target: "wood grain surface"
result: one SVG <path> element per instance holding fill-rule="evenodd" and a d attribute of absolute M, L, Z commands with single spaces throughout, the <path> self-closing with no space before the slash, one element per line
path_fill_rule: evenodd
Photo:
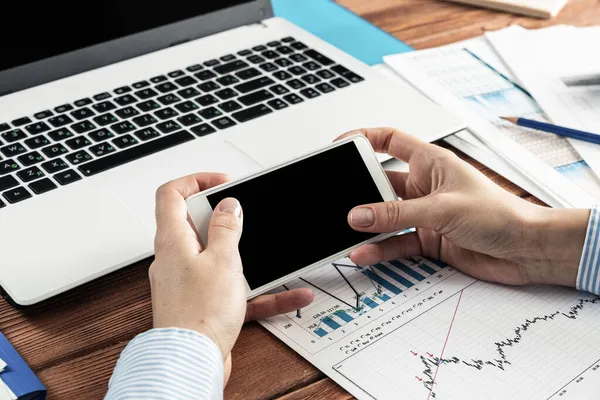
<path fill-rule="evenodd" d="M 47 387 L 50 400 L 102 399 L 106 391 L 107 383 L 120 352 L 135 335 L 151 328 L 151 307 L 149 286 L 147 276 L 150 259 L 107 276 L 24 311 L 16 310 L 0 300 L 0 329 L 35 371 Z M 436 46 L 476 36 L 487 30 L 495 30 L 514 23 L 530 28 L 546 26 L 551 24 L 600 25 L 600 0 L 571 0 L 558 17 L 550 21 L 543 21 L 465 6 L 439 0 L 338 0 L 340 4 L 350 9 L 417 49 Z M 233 372 L 225 393 L 227 399 L 349 399 L 350 395 L 256 323 L 245 326 L 233 353 Z M 460 155 L 505 189 L 525 199 L 538 202 L 526 192 L 464 155 Z"/>

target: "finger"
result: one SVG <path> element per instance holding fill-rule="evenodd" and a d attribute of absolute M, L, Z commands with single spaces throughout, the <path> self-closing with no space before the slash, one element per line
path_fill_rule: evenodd
<path fill-rule="evenodd" d="M 185 200 L 189 196 L 197 193 L 214 186 L 227 182 L 229 179 L 227 175 L 218 173 L 199 173 L 180 178 L 169 182 L 161 186 L 156 193 L 156 214 L 157 230 L 171 230 L 189 226 L 187 211 Z"/>
<path fill-rule="evenodd" d="M 237 254 L 239 242 L 242 231 L 242 209 L 238 200 L 233 198 L 225 198 L 215 208 L 208 229 L 208 237 L 207 250 L 223 257 L 229 257 L 233 254 Z"/>
<path fill-rule="evenodd" d="M 350 258 L 356 265 L 373 265 L 383 261 L 395 260 L 401 258 L 420 255 L 422 254 L 421 243 L 419 238 L 416 232 L 412 232 L 391 238 L 379 243 L 365 245 L 350 253 Z"/>
<path fill-rule="evenodd" d="M 305 288 L 301 288 L 274 294 L 260 296 L 247 303 L 246 322 L 253 320 L 259 320 L 294 311 L 307 306 L 313 301 L 314 297 L 312 290 Z"/>
<path fill-rule="evenodd" d="M 232 365 L 232 357 L 230 352 L 224 362 L 224 386 L 226 386 L 228 382 L 231 375 Z"/>
<path fill-rule="evenodd" d="M 385 171 L 392 186 L 395 190 L 396 194 L 403 199 L 407 199 L 407 189 L 406 185 L 409 177 L 409 172 L 391 171 Z"/>
<path fill-rule="evenodd" d="M 337 138 L 336 140 L 359 134 L 365 136 L 370 142 L 375 152 L 386 153 L 405 162 L 410 162 L 411 157 L 418 152 L 428 151 L 436 147 L 409 134 L 405 133 L 393 128 L 385 127 L 379 128 L 372 128 L 355 130 L 344 134 Z"/>
<path fill-rule="evenodd" d="M 348 222 L 352 228 L 358 231 L 379 233 L 399 231 L 414 227 L 438 230 L 443 221 L 441 219 L 444 214 L 437 203 L 434 196 L 426 196 L 421 198 L 395 201 L 391 201 L 360 206 L 352 209 L 348 215 Z"/>

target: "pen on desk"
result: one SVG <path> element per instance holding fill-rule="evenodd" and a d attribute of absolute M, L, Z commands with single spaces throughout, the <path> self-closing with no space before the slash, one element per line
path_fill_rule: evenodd
<path fill-rule="evenodd" d="M 523 118 L 511 117 L 499 117 L 517 125 L 556 134 L 562 136 L 576 139 L 592 143 L 600 144 L 600 134 L 592 133 L 573 129 L 551 124 Z"/>

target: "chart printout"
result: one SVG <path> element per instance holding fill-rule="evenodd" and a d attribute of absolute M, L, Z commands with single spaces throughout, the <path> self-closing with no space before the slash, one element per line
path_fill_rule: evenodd
<path fill-rule="evenodd" d="M 261 321 L 262 325 L 359 399 L 584 399 L 600 397 L 600 297 L 567 288 L 539 286 L 518 287 L 493 284 L 474 279 L 441 262 L 419 257 L 414 257 L 360 268 L 347 259 L 323 267 L 278 289 L 289 290 L 300 287 L 311 287 L 315 293 L 315 302 L 302 310 Z"/>

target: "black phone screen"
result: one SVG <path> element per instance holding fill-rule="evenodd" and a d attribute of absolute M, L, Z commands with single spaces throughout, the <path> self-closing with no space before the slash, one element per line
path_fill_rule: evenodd
<path fill-rule="evenodd" d="M 354 142 L 350 142 L 316 155 L 207 196 L 213 210 L 223 198 L 232 197 L 238 199 L 243 209 L 243 231 L 239 246 L 245 277 L 252 290 L 278 279 L 373 237 L 374 234 L 354 231 L 348 224 L 347 215 L 352 208 L 358 205 L 384 201 Z"/>

